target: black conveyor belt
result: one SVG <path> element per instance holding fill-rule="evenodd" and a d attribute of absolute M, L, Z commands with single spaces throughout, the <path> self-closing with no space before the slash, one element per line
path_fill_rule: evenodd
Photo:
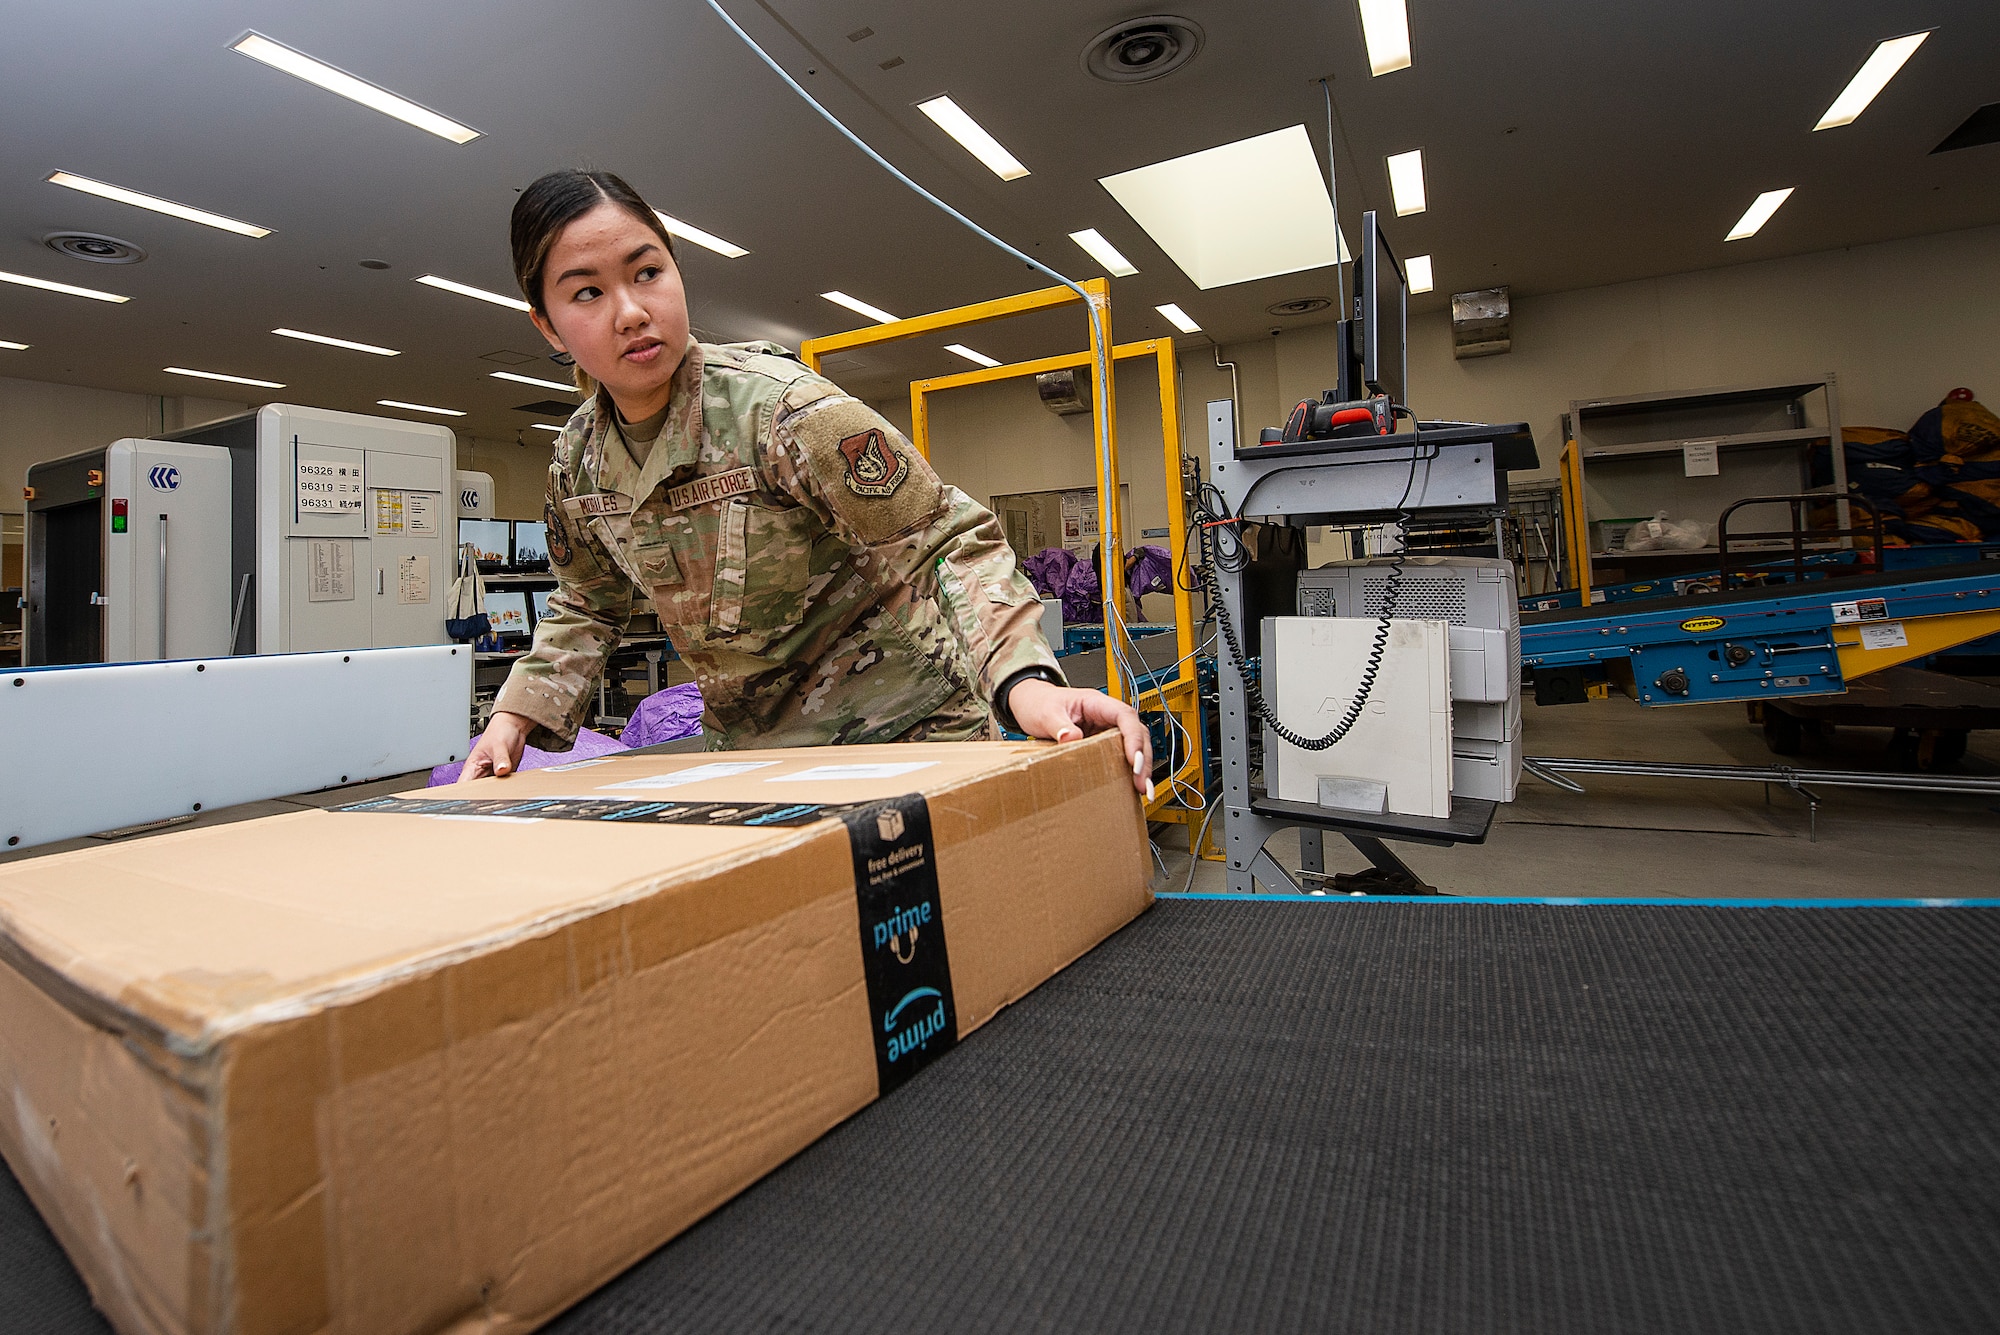
<path fill-rule="evenodd" d="M 653 1332 L 1121 1331 L 1924 1332 L 2000 1330 L 2000 909 L 1193 901 L 1165 902 L 919 1076 L 553 1323 L 565 1335 Z M 52 1335 L 103 1328 L 11 1178 L 0 1178 L 0 1328 Z"/>

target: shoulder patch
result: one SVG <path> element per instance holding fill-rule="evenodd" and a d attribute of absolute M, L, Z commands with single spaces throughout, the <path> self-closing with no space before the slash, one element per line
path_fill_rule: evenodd
<path fill-rule="evenodd" d="M 574 555 L 569 536 L 561 514 L 552 501 L 545 503 L 544 523 L 547 531 L 547 543 L 549 558 L 553 564 L 560 567 L 569 565 Z"/>
<path fill-rule="evenodd" d="M 842 439 L 839 448 L 845 462 L 844 481 L 856 495 L 871 497 L 892 497 L 910 473 L 908 462 L 887 443 L 881 430 L 871 429 Z"/>

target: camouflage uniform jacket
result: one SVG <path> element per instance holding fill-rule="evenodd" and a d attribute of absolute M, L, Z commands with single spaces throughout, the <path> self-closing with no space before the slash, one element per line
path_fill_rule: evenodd
<path fill-rule="evenodd" d="M 710 748 L 993 738 L 992 694 L 1014 671 L 1056 663 L 1039 627 L 1041 606 L 991 513 L 939 477 L 890 423 L 774 344 L 691 345 L 675 376 L 668 419 L 643 464 L 633 462 L 603 392 L 576 411 L 555 445 L 545 515 L 555 589 L 528 654 L 516 663 L 494 706 L 533 719 L 532 744 L 568 746 L 580 726 L 601 671 L 627 625 L 635 590 L 649 596 L 674 647 L 692 669 L 705 701 L 704 726 Z"/>

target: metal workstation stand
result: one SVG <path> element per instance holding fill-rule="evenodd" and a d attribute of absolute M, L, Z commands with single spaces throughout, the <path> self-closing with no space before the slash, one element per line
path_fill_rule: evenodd
<path fill-rule="evenodd" d="M 1432 425 L 1392 435 L 1239 447 L 1232 399 L 1207 404 L 1210 480 L 1238 519 L 1301 526 L 1353 526 L 1391 522 L 1401 513 L 1411 517 L 1496 521 L 1507 513 L 1507 472 L 1535 468 L 1538 459 L 1527 425 Z M 1449 818 L 1357 814 L 1276 799 L 1251 784 L 1250 738 L 1258 722 L 1250 708 L 1242 667 L 1224 646 L 1218 654 L 1220 737 L 1228 892 L 1252 894 L 1260 881 L 1269 891 L 1302 893 L 1299 882 L 1266 851 L 1269 840 L 1285 828 L 1299 830 L 1303 873 L 1317 884 L 1326 881 L 1322 838 L 1329 830 L 1346 838 L 1372 864 L 1372 871 L 1339 881 L 1341 888 L 1387 893 L 1434 893 L 1387 845 L 1389 841 L 1444 845 L 1484 842 L 1496 809 L 1492 801 L 1454 797 Z M 1241 642 L 1247 622 L 1243 573 L 1217 567 L 1214 584 Z"/>

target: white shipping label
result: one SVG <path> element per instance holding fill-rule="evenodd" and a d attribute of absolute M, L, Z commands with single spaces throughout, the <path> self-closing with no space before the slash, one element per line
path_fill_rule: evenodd
<path fill-rule="evenodd" d="M 545 767 L 545 771 L 549 773 L 565 773 L 608 763 L 615 757 L 601 756 L 570 762 L 558 766 Z"/>
<path fill-rule="evenodd" d="M 429 555 L 402 556 L 398 566 L 398 603 L 403 604 L 424 604 L 430 602 L 431 574 L 431 561 Z"/>
<path fill-rule="evenodd" d="M 937 762 L 893 762 L 889 763 L 834 765 L 820 766 L 794 773 L 770 778 L 766 782 L 821 781 L 833 782 L 893 778 L 932 766 Z"/>
<path fill-rule="evenodd" d="M 601 791 L 616 789 L 651 789 L 672 788 L 707 780 L 728 777 L 775 765 L 775 761 L 756 762 L 712 762 L 669 773 L 643 777 L 602 786 Z"/>
<path fill-rule="evenodd" d="M 1908 642 L 1903 623 L 1899 621 L 1863 625 L 1860 629 L 1861 644 L 1864 649 L 1875 650 L 1906 647 Z"/>
<path fill-rule="evenodd" d="M 439 533 L 440 494 L 427 492 L 404 492 L 402 514 L 405 531 L 411 536 L 436 537 Z"/>
<path fill-rule="evenodd" d="M 317 445 L 300 441 L 295 444 L 295 499 L 298 516 L 334 516 L 357 515 L 364 509 L 363 452 L 355 449 Z"/>
<path fill-rule="evenodd" d="M 1684 475 L 1690 477 L 1719 475 L 1718 445 L 1713 442 L 1692 442 L 1683 445 Z"/>
<path fill-rule="evenodd" d="M 308 542 L 308 602 L 352 601 L 355 596 L 352 541 L 344 539 L 316 539 Z"/>

